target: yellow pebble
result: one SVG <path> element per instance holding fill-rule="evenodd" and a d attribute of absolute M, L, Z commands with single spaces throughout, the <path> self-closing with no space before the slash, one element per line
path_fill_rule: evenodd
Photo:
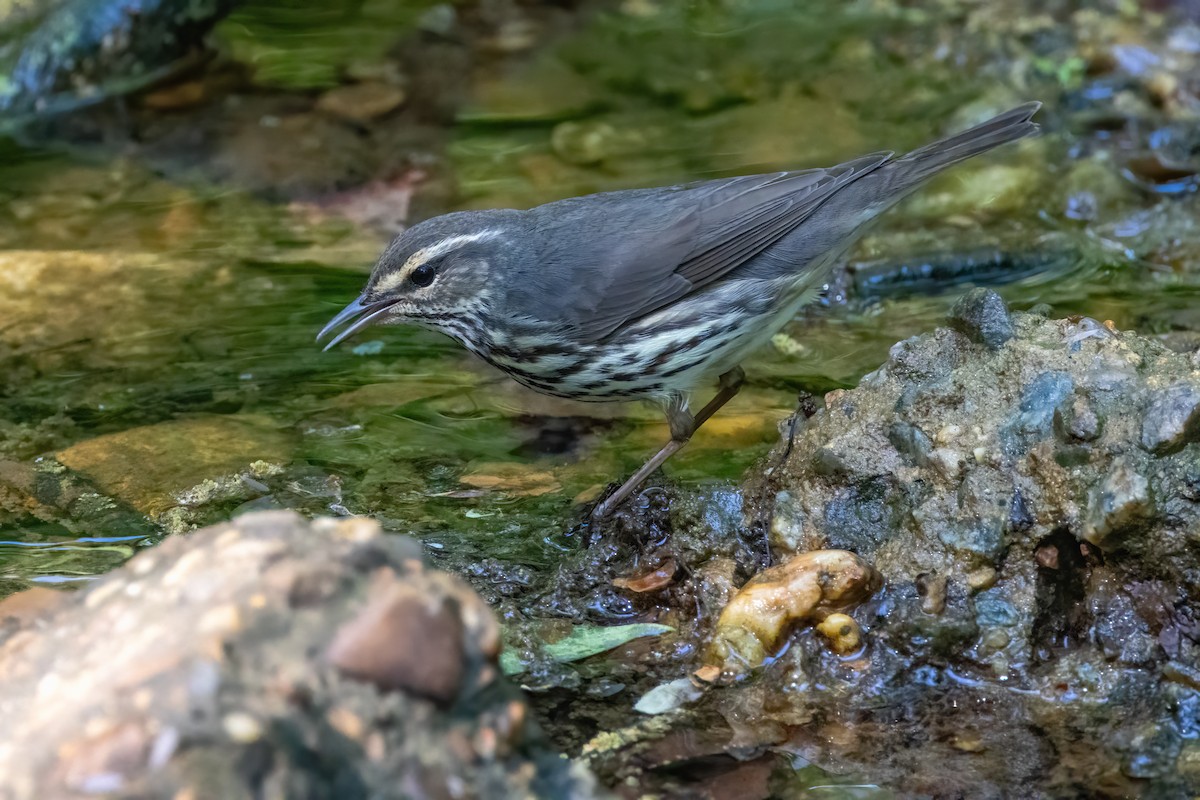
<path fill-rule="evenodd" d="M 818 631 L 827 638 L 833 650 L 841 655 L 847 655 L 855 653 L 861 648 L 862 642 L 861 631 L 855 620 L 846 614 L 834 613 L 825 618 L 817 627 Z"/>

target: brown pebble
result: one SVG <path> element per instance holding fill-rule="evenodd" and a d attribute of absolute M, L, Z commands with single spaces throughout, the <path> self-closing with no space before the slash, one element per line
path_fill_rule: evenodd
<path fill-rule="evenodd" d="M 1035 552 L 1035 559 L 1040 566 L 1046 569 L 1053 570 L 1059 569 L 1059 553 L 1057 547 L 1050 545 L 1046 545 L 1038 548 Z"/>
<path fill-rule="evenodd" d="M 485 727 L 476 732 L 473 743 L 473 748 L 478 755 L 486 760 L 492 760 L 496 756 L 497 750 L 498 738 L 495 730 L 491 728 Z"/>
<path fill-rule="evenodd" d="M 405 90 L 383 83 L 369 82 L 338 87 L 328 91 L 319 98 L 316 105 L 317 109 L 329 114 L 356 122 L 366 122 L 385 115 L 402 105 L 406 98 Z"/>
<path fill-rule="evenodd" d="M 677 568 L 676 562 L 672 559 L 668 559 L 661 566 L 654 570 L 632 578 L 623 577 L 612 580 L 614 586 L 638 593 L 657 591 L 673 583 Z"/>
<path fill-rule="evenodd" d="M 510 745 L 514 745 L 522 739 L 527 716 L 527 708 L 523 702 L 513 700 L 508 703 L 505 713 L 501 718 L 497 726 L 497 731 Z"/>
<path fill-rule="evenodd" d="M 922 599 L 921 606 L 923 612 L 932 615 L 939 615 L 944 612 L 946 604 L 947 588 L 947 578 L 929 573 L 922 573 L 916 577 L 916 588 L 919 595 Z"/>
<path fill-rule="evenodd" d="M 336 707 L 327 712 L 326 719 L 333 728 L 348 738 L 360 742 L 365 732 L 365 724 L 359 716 L 344 707 Z"/>
<path fill-rule="evenodd" d="M 464 673 L 463 628 L 460 618 L 442 598 L 425 596 L 412 587 L 395 584 L 386 591 L 376 593 L 368 605 L 354 618 L 341 626 L 327 651 L 327 659 L 343 674 L 372 684 L 383 691 L 406 691 L 448 704 L 457 696 Z"/>
<path fill-rule="evenodd" d="M 208 97 L 208 89 L 202 81 L 195 80 L 182 83 L 145 94 L 140 99 L 140 103 L 143 107 L 159 111 L 166 111 L 179 110 L 191 108 L 203 102 Z"/>

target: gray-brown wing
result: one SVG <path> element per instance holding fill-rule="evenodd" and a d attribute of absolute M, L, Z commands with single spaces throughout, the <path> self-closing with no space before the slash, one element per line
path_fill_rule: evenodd
<path fill-rule="evenodd" d="M 602 203 L 597 207 L 570 200 L 542 208 L 566 219 L 561 229 L 587 227 L 587 232 L 575 238 L 572 251 L 560 254 L 583 264 L 573 271 L 572 290 L 554 294 L 554 300 L 561 303 L 554 315 L 587 341 L 600 341 L 627 322 L 653 312 L 729 274 L 779 241 L 839 189 L 888 161 L 892 153 L 877 153 L 828 169 L 746 176 L 687 187 L 583 198 Z M 602 243 L 587 247 L 584 239 Z"/>

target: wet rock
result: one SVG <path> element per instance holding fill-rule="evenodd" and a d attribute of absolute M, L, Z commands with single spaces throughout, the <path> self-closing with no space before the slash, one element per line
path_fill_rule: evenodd
<path fill-rule="evenodd" d="M 802 554 L 781 565 L 762 571 L 733 596 L 719 616 L 706 665 L 718 667 L 718 672 L 735 673 L 760 665 L 776 646 L 781 636 L 794 625 L 827 615 L 835 609 L 846 609 L 862 601 L 878 588 L 880 578 L 869 563 L 851 553 L 837 550 L 823 550 Z M 824 631 L 838 652 L 848 652 L 857 648 L 860 638 L 856 623 L 843 613 L 824 618 L 823 622 L 838 616 Z"/>
<path fill-rule="evenodd" d="M 983 288 L 977 288 L 968 293 L 956 303 L 951 312 L 950 321 L 952 325 L 975 341 L 993 349 L 999 349 L 1014 336 L 1015 331 L 1006 306 L 1002 298 L 994 291 Z"/>
<path fill-rule="evenodd" d="M 561 490 L 561 484 L 552 472 L 536 469 L 526 464 L 514 462 L 486 463 L 477 465 L 472 471 L 460 477 L 460 482 L 468 486 L 489 491 L 497 491 L 522 496 L 536 497 Z"/>
<path fill-rule="evenodd" d="M 1153 504 L 1149 492 L 1149 481 L 1126 459 L 1119 459 L 1114 464 L 1112 470 L 1089 497 L 1089 518 L 1083 529 L 1083 534 L 1089 542 L 1100 545 L 1109 545 L 1108 538 L 1124 531 L 1153 515 Z"/>
<path fill-rule="evenodd" d="M 768 510 L 762 524 L 783 560 L 793 551 L 846 548 L 879 570 L 884 587 L 849 614 L 863 630 L 864 649 L 845 666 L 819 641 L 793 635 L 790 648 L 758 669 L 757 687 L 804 686 L 803 692 L 734 686 L 696 702 L 686 714 L 716 711 L 731 725 L 756 720 L 748 740 L 779 745 L 781 725 L 833 717 L 858 720 L 836 737 L 812 721 L 787 739 L 821 767 L 864 774 L 902 795 L 928 793 L 928 787 L 980 796 L 1058 797 L 1061 785 L 1113 786 L 1105 796 L 1190 796 L 1200 790 L 1181 747 L 1193 726 L 1180 722 L 1179 703 L 1200 700 L 1186 678 L 1200 667 L 1191 607 L 1198 602 L 1196 532 L 1200 530 L 1197 429 L 1200 401 L 1190 356 L 1091 319 L 1055 320 L 991 308 L 1009 327 L 986 348 L 982 324 L 960 305 L 947 329 L 896 344 L 889 361 L 852 390 L 836 392 L 777 448 L 747 492 Z M 903 692 L 905 712 L 891 717 L 873 710 Z M 903 736 L 922 736 L 922 757 L 911 757 Z M 977 292 L 973 310 L 996 302 Z"/>
<path fill-rule="evenodd" d="M 304 521 L 290 511 L 255 514 L 168 541 L 81 592 L 71 595 L 16 595 L 0 605 L 0 710 L 7 722 L 0 734 L 0 795 L 7 800 L 95 795 L 162 797 L 249 797 L 286 785 L 287 796 L 359 796 L 496 797 L 593 797 L 590 777 L 541 747 L 523 700 L 498 675 L 499 628 L 486 607 L 460 580 L 422 567 L 419 546 L 407 539 L 383 535 L 375 523 L 362 519 Z"/>
<path fill-rule="evenodd" d="M 898 452 L 906 456 L 919 466 L 927 463 L 933 446 L 928 436 L 918 428 L 904 421 L 898 421 L 890 427 L 888 436 L 889 440 Z"/>
<path fill-rule="evenodd" d="M 1177 451 L 1190 442 L 1200 441 L 1200 387 L 1192 384 L 1180 384 L 1154 393 L 1148 403 L 1142 425 L 1140 442 L 1143 448 L 1160 455 Z"/>
<path fill-rule="evenodd" d="M 1074 381 L 1068 373 L 1059 370 L 1037 375 L 1024 389 L 1016 414 L 1012 416 L 1007 432 L 1011 446 L 1022 447 L 1051 435 L 1053 419 L 1074 388 Z"/>
<path fill-rule="evenodd" d="M 175 506 L 200 504 L 205 493 L 218 492 L 223 488 L 213 480 L 256 470 L 270 472 L 270 465 L 290 462 L 292 447 L 290 437 L 281 431 L 268 419 L 247 415 L 196 417 L 136 428 L 83 441 L 59 453 L 58 461 L 88 478 L 108 494 L 150 515 L 157 515 Z M 242 478 L 234 477 L 232 482 L 240 483 Z"/>
<path fill-rule="evenodd" d="M 1071 402 L 1056 409 L 1055 426 L 1062 436 L 1083 442 L 1089 442 L 1095 440 L 1100 433 L 1101 421 L 1089 403 L 1083 397 L 1075 397 Z"/>

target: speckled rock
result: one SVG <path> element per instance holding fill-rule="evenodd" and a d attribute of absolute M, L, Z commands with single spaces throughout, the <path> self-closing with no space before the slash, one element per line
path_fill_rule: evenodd
<path fill-rule="evenodd" d="M 1200 671 L 1200 459 L 1200 372 L 1191 356 L 1091 319 L 1056 320 L 1007 312 L 994 295 L 978 291 L 956 306 L 949 328 L 898 343 L 887 362 L 853 390 L 830 393 L 816 416 L 796 420 L 791 438 L 766 460 L 747 492 L 781 559 L 793 552 L 840 547 L 864 557 L 884 577 L 884 589 L 853 614 L 866 633 L 866 649 L 853 661 L 831 658 L 816 641 L 802 637 L 751 686 L 710 701 L 746 741 L 782 746 L 832 770 L 867 776 L 904 796 L 971 797 L 1194 797 L 1200 788 L 1188 746 L 1200 732 Z"/>
<path fill-rule="evenodd" d="M 376 523 L 363 519 L 305 521 L 292 512 L 262 512 L 169 540 L 78 594 L 21 593 L 0 603 L 0 773 L 2 800 L 101 796 L 226 798 L 255 797 L 595 797 L 587 773 L 545 749 L 520 697 L 498 674 L 499 630 L 485 604 L 459 579 L 424 568 L 414 541 L 382 534 Z"/>
<path fill-rule="evenodd" d="M 1002 298 L 994 291 L 983 288 L 978 288 L 969 292 L 955 304 L 951 314 L 950 321 L 953 326 L 974 340 L 987 346 L 992 349 L 997 349 L 1012 338 L 1015 332 L 1010 316 Z"/>

